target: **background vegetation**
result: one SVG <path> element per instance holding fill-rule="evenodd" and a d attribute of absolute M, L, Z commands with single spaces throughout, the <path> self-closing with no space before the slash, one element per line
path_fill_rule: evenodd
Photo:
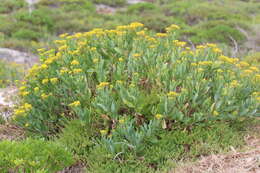
<path fill-rule="evenodd" d="M 22 0 L 3 0 L 0 6 L 0 34 L 2 39 L 1 44 L 2 47 L 8 47 L 28 51 L 34 51 L 38 48 L 50 43 L 57 35 L 67 32 L 71 33 L 87 31 L 94 28 L 110 28 L 122 24 L 127 24 L 134 21 L 139 21 L 145 24 L 148 28 L 158 32 L 164 32 L 164 28 L 173 23 L 180 25 L 182 29 L 178 35 L 179 39 L 187 41 L 192 45 L 208 42 L 215 42 L 221 44 L 223 48 L 228 47 L 234 47 L 238 46 L 241 53 L 249 52 L 247 48 L 244 44 L 248 39 L 243 31 L 254 35 L 253 27 L 260 21 L 259 17 L 260 5 L 258 1 L 227 0 L 221 1 L 215 1 L 196 0 L 192 1 L 184 0 L 171 1 L 171 0 L 162 1 L 158 0 L 151 3 L 147 2 L 130 5 L 127 5 L 126 0 L 109 1 L 95 0 L 91 1 L 79 0 L 60 0 L 54 1 L 44 0 L 40 0 L 32 14 L 28 12 L 27 4 Z M 113 6 L 118 9 L 116 13 L 112 14 L 98 10 L 94 3 L 101 3 Z M 225 50 L 229 53 L 236 50 L 226 48 Z"/>

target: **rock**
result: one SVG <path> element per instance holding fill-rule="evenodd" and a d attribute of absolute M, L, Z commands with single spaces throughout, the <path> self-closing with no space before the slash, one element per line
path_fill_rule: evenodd
<path fill-rule="evenodd" d="M 10 62 L 14 62 L 18 64 L 25 65 L 25 67 L 29 68 L 30 67 L 34 64 L 38 62 L 38 57 L 32 54 L 27 53 L 14 50 L 6 48 L 0 48 L 0 60 L 5 60 Z"/>

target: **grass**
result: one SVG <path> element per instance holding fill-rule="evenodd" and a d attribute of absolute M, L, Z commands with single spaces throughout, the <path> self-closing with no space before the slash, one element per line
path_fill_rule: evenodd
<path fill-rule="evenodd" d="M 3 61 L 5 60 L 0 60 L 0 88 L 2 88 L 6 87 L 10 85 L 14 85 L 17 80 L 21 80 L 24 74 L 24 69 L 22 65 L 11 62 Z"/>
<path fill-rule="evenodd" d="M 171 170 L 178 165 L 179 162 L 188 161 L 195 161 L 201 156 L 206 156 L 211 154 L 224 153 L 230 151 L 230 147 L 233 147 L 238 150 L 245 144 L 243 137 L 249 133 L 251 133 L 249 127 L 255 124 L 260 124 L 259 120 L 249 120 L 245 122 L 234 122 L 230 123 L 226 122 L 221 122 L 199 125 L 191 130 L 176 130 L 170 133 L 163 133 L 157 134 L 157 138 L 150 147 L 146 147 L 143 153 L 137 156 L 132 154 L 128 154 L 123 157 L 119 156 L 115 157 L 105 150 L 102 144 L 98 145 L 94 145 L 94 143 L 89 141 L 89 137 L 85 136 L 87 128 L 80 121 L 76 120 L 67 124 L 65 128 L 57 140 L 71 151 L 75 155 L 77 159 L 86 164 L 86 169 L 90 172 L 96 172 L 100 173 L 111 172 L 148 172 L 166 172 Z"/>

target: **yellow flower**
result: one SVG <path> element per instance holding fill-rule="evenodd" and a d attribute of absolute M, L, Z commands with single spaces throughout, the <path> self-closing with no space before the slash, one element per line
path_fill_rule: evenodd
<path fill-rule="evenodd" d="M 66 45 L 62 45 L 64 46 L 61 46 L 57 49 L 60 51 L 65 50 L 69 47 Z"/>
<path fill-rule="evenodd" d="M 73 73 L 76 74 L 82 72 L 82 69 L 73 69 Z"/>
<path fill-rule="evenodd" d="M 218 69 L 217 71 L 218 73 L 222 73 L 225 72 L 221 69 Z"/>
<path fill-rule="evenodd" d="M 150 45 L 149 48 L 155 48 L 157 46 L 155 45 Z"/>
<path fill-rule="evenodd" d="M 27 123 L 26 122 L 25 127 L 28 127 L 29 125 L 29 123 Z"/>
<path fill-rule="evenodd" d="M 25 92 L 21 92 L 21 93 L 22 96 L 26 96 L 30 93 L 27 91 L 23 91 Z"/>
<path fill-rule="evenodd" d="M 44 93 L 42 93 L 41 96 L 42 99 L 46 99 L 50 96 Z"/>
<path fill-rule="evenodd" d="M 15 109 L 14 111 L 14 115 L 21 115 L 25 113 L 25 110 L 20 108 L 21 109 Z"/>
<path fill-rule="evenodd" d="M 249 75 L 253 73 L 253 71 L 248 69 L 249 70 L 245 70 L 242 72 L 246 75 Z"/>
<path fill-rule="evenodd" d="M 67 33 L 66 33 L 59 35 L 60 38 L 64 38 L 68 36 L 70 34 Z"/>
<path fill-rule="evenodd" d="M 94 58 L 93 60 L 93 64 L 94 62 L 95 64 L 99 62 L 99 59 L 98 58 Z"/>
<path fill-rule="evenodd" d="M 197 66 L 197 63 L 191 63 L 191 66 Z"/>
<path fill-rule="evenodd" d="M 208 43 L 205 45 L 212 48 L 216 48 L 217 46 L 217 45 L 212 43 Z"/>
<path fill-rule="evenodd" d="M 109 85 L 109 82 L 101 82 L 98 86 L 97 84 L 97 89 L 100 89 L 105 87 Z"/>
<path fill-rule="evenodd" d="M 175 91 L 171 91 L 166 95 L 169 97 L 174 97 L 178 96 L 178 93 L 174 92 Z"/>
<path fill-rule="evenodd" d="M 203 72 L 205 70 L 202 68 L 198 68 L 198 72 Z"/>
<path fill-rule="evenodd" d="M 181 28 L 177 25 L 175 24 L 174 24 L 170 25 L 170 26 L 166 28 L 167 33 L 168 32 L 176 30 L 179 30 Z"/>
<path fill-rule="evenodd" d="M 142 30 L 142 31 L 137 32 L 136 34 L 139 36 L 145 36 L 145 34 L 146 36 L 145 31 Z"/>
<path fill-rule="evenodd" d="M 214 111 L 213 114 L 214 116 L 218 116 L 220 114 L 216 111 Z"/>
<path fill-rule="evenodd" d="M 70 70 L 66 69 L 68 68 L 62 67 L 62 69 L 60 69 L 60 73 L 63 74 L 68 72 Z"/>
<path fill-rule="evenodd" d="M 72 107 L 76 107 L 80 106 L 80 101 L 75 101 L 71 103 L 68 105 Z"/>
<path fill-rule="evenodd" d="M 133 54 L 133 57 L 137 58 L 141 56 L 142 55 L 138 53 L 134 53 L 136 54 Z"/>
<path fill-rule="evenodd" d="M 125 60 L 122 58 L 117 59 L 120 61 L 118 62 L 123 62 Z"/>
<path fill-rule="evenodd" d="M 212 65 L 214 63 L 211 61 L 202 61 L 197 64 L 202 65 L 208 66 L 206 65 Z"/>
<path fill-rule="evenodd" d="M 188 43 L 184 42 L 178 40 L 174 40 L 173 42 L 175 46 L 182 47 L 183 47 Z"/>
<path fill-rule="evenodd" d="M 141 27 L 145 26 L 141 23 L 137 22 L 133 22 L 130 24 L 130 28 L 134 28 L 132 29 Z"/>
<path fill-rule="evenodd" d="M 259 70 L 259 68 L 254 66 L 251 66 L 249 69 L 253 71 L 258 72 Z"/>
<path fill-rule="evenodd" d="M 232 86 L 230 87 L 235 87 L 239 86 L 239 84 L 237 80 L 233 80 L 230 85 Z"/>
<path fill-rule="evenodd" d="M 79 62 L 77 60 L 73 60 L 71 63 L 71 65 L 79 65 Z"/>
<path fill-rule="evenodd" d="M 119 122 L 120 124 L 124 124 L 125 120 L 124 119 L 120 119 Z"/>
<path fill-rule="evenodd" d="M 216 53 L 222 53 L 222 50 L 218 48 L 213 48 L 213 52 Z"/>
<path fill-rule="evenodd" d="M 160 119 L 164 116 L 161 114 L 156 114 L 155 117 L 156 119 Z"/>
<path fill-rule="evenodd" d="M 49 79 L 43 79 L 42 82 L 42 84 L 45 84 L 49 82 Z"/>
<path fill-rule="evenodd" d="M 25 103 L 23 106 L 26 111 L 28 111 L 32 109 L 32 105 L 28 103 Z"/>
<path fill-rule="evenodd" d="M 96 47 L 93 47 L 89 50 L 93 51 L 96 51 Z"/>
<path fill-rule="evenodd" d="M 45 48 L 41 48 L 36 50 L 39 52 L 41 52 L 45 51 Z"/>
<path fill-rule="evenodd" d="M 109 132 L 107 130 L 100 130 L 101 135 L 105 135 Z"/>
<path fill-rule="evenodd" d="M 50 79 L 51 83 L 53 83 L 54 84 L 58 82 L 58 78 L 52 78 Z"/>
<path fill-rule="evenodd" d="M 242 61 L 239 63 L 241 67 L 248 67 L 249 65 L 247 62 L 243 61 Z"/>
<path fill-rule="evenodd" d="M 21 91 L 25 90 L 26 88 L 26 86 L 22 86 L 18 89 Z"/>
<path fill-rule="evenodd" d="M 157 33 L 156 36 L 159 37 L 167 37 L 167 34 L 165 33 Z"/>
<path fill-rule="evenodd" d="M 227 63 L 233 64 L 237 62 L 239 60 L 236 58 L 230 58 L 226 56 L 221 55 L 220 57 L 219 55 L 219 60 L 220 60 Z"/>
<path fill-rule="evenodd" d="M 260 97 L 257 97 L 256 100 L 259 101 L 260 101 Z"/>
<path fill-rule="evenodd" d="M 199 45 L 195 47 L 198 49 L 205 49 L 207 47 L 204 45 Z"/>
<path fill-rule="evenodd" d="M 39 87 L 35 87 L 34 90 L 36 92 L 38 92 L 39 91 Z"/>
<path fill-rule="evenodd" d="M 49 67 L 47 66 L 49 65 L 43 64 L 39 67 L 42 69 L 47 69 Z"/>

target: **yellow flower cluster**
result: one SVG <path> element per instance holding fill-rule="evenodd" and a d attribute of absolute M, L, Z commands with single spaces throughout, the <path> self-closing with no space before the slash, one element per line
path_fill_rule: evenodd
<path fill-rule="evenodd" d="M 222 55 L 220 57 L 219 55 L 219 60 L 227 63 L 234 64 L 239 61 L 237 58 L 230 58 L 226 56 Z"/>
<path fill-rule="evenodd" d="M 178 25 L 174 24 L 173 24 L 166 28 L 166 31 L 169 32 L 177 30 L 181 29 L 180 28 Z"/>
<path fill-rule="evenodd" d="M 98 86 L 97 84 L 97 89 L 101 89 L 109 85 L 109 82 L 101 82 Z"/>
<path fill-rule="evenodd" d="M 164 116 L 161 114 L 157 114 L 156 113 L 155 118 L 159 120 L 160 119 Z"/>
<path fill-rule="evenodd" d="M 14 116 L 21 115 L 26 115 L 24 114 L 28 112 L 32 109 L 32 105 L 28 103 L 24 103 L 24 104 L 19 107 L 19 108 L 14 110 Z"/>
<path fill-rule="evenodd" d="M 178 96 L 179 94 L 173 91 L 170 91 L 167 95 L 167 96 L 172 98 Z"/>
<path fill-rule="evenodd" d="M 76 107 L 80 106 L 81 102 L 80 104 L 80 101 L 75 101 L 69 104 L 70 107 Z"/>
<path fill-rule="evenodd" d="M 214 63 L 211 61 L 202 61 L 198 63 L 198 65 L 207 66 L 212 65 Z"/>
<path fill-rule="evenodd" d="M 180 47 L 184 47 L 187 43 L 182 41 L 176 40 L 173 41 L 173 42 L 175 46 Z"/>

